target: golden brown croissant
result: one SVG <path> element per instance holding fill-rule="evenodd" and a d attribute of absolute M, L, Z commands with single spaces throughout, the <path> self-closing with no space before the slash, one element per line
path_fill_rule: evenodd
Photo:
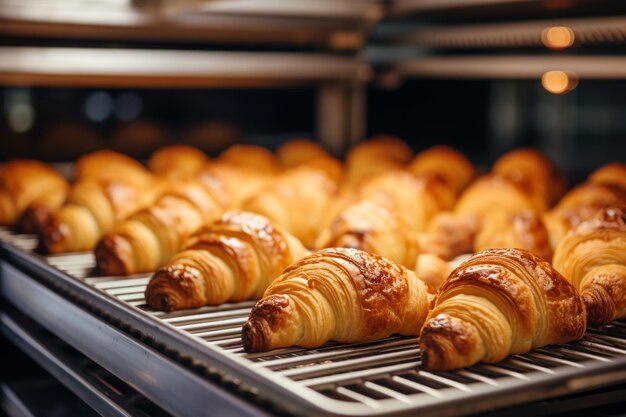
<path fill-rule="evenodd" d="M 174 180 L 184 179 L 189 178 L 200 171 L 209 160 L 206 154 L 198 149 L 187 145 L 177 144 L 161 148 L 152 154 L 148 162 L 148 167 L 150 171 L 159 176 Z"/>
<path fill-rule="evenodd" d="M 476 237 L 482 226 L 483 220 L 497 212 L 511 216 L 517 213 L 528 210 L 535 211 L 544 206 L 544 204 L 531 197 L 520 184 L 506 178 L 495 175 L 486 175 L 473 182 L 463 193 L 457 202 L 452 213 L 442 212 L 433 218 L 425 233 L 420 236 L 420 248 L 425 253 L 433 253 L 446 260 L 450 260 L 462 254 L 474 252 L 474 244 Z"/>
<path fill-rule="evenodd" d="M 367 141 L 357 144 L 350 149 L 346 157 L 347 170 L 342 189 L 349 190 L 359 185 L 365 180 L 386 172 L 392 170 L 403 169 L 413 154 L 411 150 L 402 140 L 389 136 L 377 136 Z"/>
<path fill-rule="evenodd" d="M 615 162 L 604 165 L 593 172 L 589 177 L 589 181 L 593 183 L 607 184 L 619 187 L 626 190 L 626 164 L 618 162 Z"/>
<path fill-rule="evenodd" d="M 103 235 L 135 212 L 144 208 L 153 203 L 162 191 L 162 184 L 155 181 L 140 187 L 131 178 L 126 182 L 104 179 L 102 180 L 86 180 L 76 183 L 71 189 L 66 203 L 57 211 L 53 214 L 49 222 L 44 228 L 40 237 L 42 247 L 49 253 L 56 253 L 91 250 Z"/>
<path fill-rule="evenodd" d="M 434 309 L 430 312 L 420 335 L 420 347 L 422 354 L 422 366 L 434 370 L 447 370 L 469 366 L 481 362 L 497 362 L 512 354 L 518 354 L 549 344 L 565 343 L 582 337 L 586 328 L 586 316 L 583 302 L 573 286 L 545 261 L 529 252 L 518 249 L 494 249 L 478 253 L 455 269 L 439 291 Z"/>
<path fill-rule="evenodd" d="M 488 249 L 501 248 L 518 248 L 527 250 L 544 259 L 550 262 L 553 253 L 548 232 L 538 213 L 531 211 L 527 211 L 519 213 L 495 212 L 483 219 L 480 232 L 477 235 L 474 244 L 474 251 L 480 251 Z"/>
<path fill-rule="evenodd" d="M 454 203 L 455 195 L 448 185 L 440 179 L 435 177 L 427 177 L 419 178 L 407 170 L 394 170 L 376 177 L 363 184 L 357 192 L 358 198 L 375 202 L 395 212 L 412 232 L 423 232 L 434 216 L 442 211 L 451 209 Z"/>
<path fill-rule="evenodd" d="M 149 183 L 153 180 L 152 176 L 141 163 L 132 158 L 118 152 L 107 150 L 103 150 L 87 154 L 79 158 L 75 164 L 74 173 L 75 182 L 89 179 L 94 180 L 103 179 L 128 181 L 132 181 L 133 184 L 142 185 Z"/>
<path fill-rule="evenodd" d="M 310 140 L 302 138 L 298 138 L 287 141 L 278 148 L 276 153 L 279 160 L 284 168 L 293 168 L 306 163 L 318 157 L 324 157 L 329 155 L 322 146 Z"/>
<path fill-rule="evenodd" d="M 274 181 L 264 188 L 258 191 L 255 196 L 245 203 L 244 209 L 264 215 L 275 223 L 280 225 L 303 242 L 306 247 L 313 247 L 320 231 L 325 212 L 337 190 L 336 183 L 322 170 L 305 165 L 284 172 Z"/>
<path fill-rule="evenodd" d="M 212 195 L 217 198 L 222 206 L 228 209 L 241 209 L 246 201 L 269 183 L 273 176 L 260 173 L 254 170 L 231 164 L 216 162 L 212 162 L 205 166 L 200 172 L 192 177 L 201 183 L 206 188 L 211 191 Z"/>
<path fill-rule="evenodd" d="M 555 207 L 542 215 L 542 219 L 549 232 L 552 247 L 555 248 L 568 232 L 581 223 L 593 217 L 600 209 L 613 206 L 621 207 L 626 206 L 626 190 L 612 184 L 596 183 L 588 181 L 570 190 L 559 202 Z"/>
<path fill-rule="evenodd" d="M 189 239 L 185 249 L 177 254 L 153 275 L 146 289 L 146 303 L 156 309 L 170 311 L 212 305 L 218 305 L 228 301 L 239 301 L 260 298 L 273 279 L 277 277 L 284 268 L 308 253 L 298 240 L 280 227 L 273 224 L 265 217 L 250 212 L 227 212 L 216 224 L 201 230 Z"/>
<path fill-rule="evenodd" d="M 470 182 L 475 177 L 476 173 L 474 167 L 468 159 L 458 151 L 447 146 L 442 145 L 438 145 L 425 150 L 417 154 L 410 164 L 409 169 L 418 176 L 429 176 L 433 175 L 441 178 L 449 184 L 457 196 Z"/>
<path fill-rule="evenodd" d="M 416 233 L 410 231 L 402 220 L 393 212 L 373 202 L 366 200 L 359 200 L 340 211 L 327 228 L 323 229 L 316 243 L 317 248 L 343 247 L 363 250 L 370 253 L 374 253 L 410 268 L 414 268 L 419 250 Z"/>
<path fill-rule="evenodd" d="M 17 222 L 31 203 L 44 210 L 54 211 L 62 204 L 66 197 L 69 186 L 67 182 L 57 171 L 43 163 L 32 160 L 14 160 L 0 165 L 0 226 L 12 226 Z"/>
<path fill-rule="evenodd" d="M 453 269 L 449 263 L 436 255 L 432 254 L 419 254 L 414 270 L 419 278 L 432 288 L 438 290 L 448 277 Z"/>
<path fill-rule="evenodd" d="M 233 145 L 228 148 L 219 155 L 218 161 L 257 171 L 268 175 L 277 174 L 280 170 L 280 164 L 277 158 L 268 150 L 259 146 L 249 145 Z"/>
<path fill-rule="evenodd" d="M 106 275 L 126 275 L 144 272 L 150 272 L 163 265 L 180 249 L 188 237 L 202 227 L 210 224 L 219 218 L 223 210 L 216 198 L 197 181 L 174 182 L 165 193 L 151 206 L 133 215 L 102 238 L 95 248 L 96 262 L 101 272 Z"/>
<path fill-rule="evenodd" d="M 626 317 L 626 212 L 616 207 L 601 210 L 596 217 L 581 224 L 561 241 L 555 252 L 553 266 L 560 272 L 578 289 L 585 303 L 587 311 L 589 323 L 607 323 L 615 319 Z"/>
<path fill-rule="evenodd" d="M 268 288 L 262 300 L 256 303 L 242 329 L 243 348 L 248 352 L 258 352 L 296 345 L 304 347 L 317 347 L 331 340 L 348 343 L 383 338 L 395 333 L 406 335 L 417 335 L 428 312 L 432 298 L 425 284 L 410 271 L 381 257 L 354 249 L 334 248 L 319 251 L 302 259 L 289 267 Z"/>
<path fill-rule="evenodd" d="M 541 153 L 535 149 L 525 148 L 520 148 L 509 152 L 502 156 L 497 160 L 492 168 L 492 173 L 505 177 L 521 185 L 535 201 L 538 210 L 542 211 L 558 200 L 565 191 L 566 185 L 564 178 L 557 170 L 553 164 Z"/>

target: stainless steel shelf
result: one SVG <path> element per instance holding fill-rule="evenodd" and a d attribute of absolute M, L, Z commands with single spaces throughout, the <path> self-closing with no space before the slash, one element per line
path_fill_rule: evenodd
<path fill-rule="evenodd" d="M 414 338 L 394 337 L 374 342 L 347 344 L 330 343 L 317 349 L 291 348 L 256 354 L 246 354 L 241 347 L 240 330 L 252 303 L 226 304 L 221 306 L 168 313 L 154 311 L 144 304 L 143 294 L 149 277 L 145 275 L 130 277 L 93 277 L 94 258 L 92 253 L 78 253 L 42 258 L 26 252 L 32 244 L 29 238 L 4 232 L 0 236 L 3 260 L 0 264 L 3 272 L 2 292 L 11 302 L 82 351 L 89 351 L 94 360 L 124 379 L 129 378 L 140 391 L 168 410 L 177 407 L 174 414 L 191 415 L 202 407 L 195 400 L 183 403 L 171 399 L 180 396 L 203 399 L 202 390 L 206 388 L 202 379 L 181 373 L 185 362 L 204 369 L 207 374 L 221 380 L 222 386 L 232 387 L 262 403 L 266 401 L 292 414 L 307 416 L 394 416 L 419 414 L 423 416 L 459 416 L 592 389 L 626 379 L 626 322 L 617 322 L 598 328 L 590 328 L 582 341 L 539 349 L 523 355 L 515 355 L 498 364 L 482 364 L 451 372 L 426 372 L 420 368 L 419 350 Z M 78 307 L 87 308 L 125 330 L 120 333 Z M 139 343 L 139 338 L 169 354 L 166 358 Z M 45 291 L 44 283 L 54 286 L 65 297 Z M 17 249 L 11 244 L 20 244 L 24 249 Z M 140 376 L 131 370 L 142 369 Z"/>
<path fill-rule="evenodd" d="M 543 46 L 542 35 L 546 29 L 554 27 L 565 27 L 572 30 L 574 46 L 601 44 L 622 43 L 626 42 L 626 16 L 612 16 L 610 17 L 566 19 L 534 20 L 529 21 L 482 24 L 469 24 L 428 27 L 417 29 L 396 37 L 393 42 L 397 44 L 452 49 L 523 47 L 532 47 Z"/>
<path fill-rule="evenodd" d="M 549 71 L 565 71 L 575 73 L 581 80 L 590 79 L 626 79 L 626 56 L 567 56 L 557 55 L 541 56 L 527 55 L 523 56 L 513 55 L 500 55 L 498 56 L 469 56 L 427 57 L 409 60 L 396 65 L 386 76 L 401 77 L 472 79 L 540 79 L 543 74 Z"/>
<path fill-rule="evenodd" d="M 0 84 L 50 85 L 90 85 L 160 87 L 267 86 L 315 83 L 328 81 L 339 82 L 366 81 L 371 73 L 369 66 L 353 58 L 322 54 L 219 52 L 157 50 L 33 47 L 0 47 Z"/>
<path fill-rule="evenodd" d="M 299 45 L 323 45 L 335 49 L 349 49 L 359 47 L 366 28 L 382 16 L 382 9 L 378 0 L 325 0 L 323 5 L 303 0 L 282 1 L 278 0 L 197 1 L 193 0 L 175 1 L 88 0 L 5 0 L 0 3 L 0 34 L 27 37 L 73 38 L 82 39 L 107 39 L 184 42 L 244 42 L 257 44 L 272 43 Z"/>

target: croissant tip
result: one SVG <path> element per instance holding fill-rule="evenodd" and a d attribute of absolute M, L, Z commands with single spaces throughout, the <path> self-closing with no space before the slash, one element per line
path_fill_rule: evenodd
<path fill-rule="evenodd" d="M 64 244 L 70 237 L 70 231 L 68 226 L 55 220 L 52 220 L 43 228 L 39 242 L 39 250 L 44 253 L 53 254 L 63 252 Z"/>
<path fill-rule="evenodd" d="M 124 261 L 125 256 L 122 253 L 122 247 L 123 243 L 113 237 L 106 235 L 99 241 L 94 250 L 97 266 L 101 273 L 107 275 L 130 275 L 130 269 Z"/>
<path fill-rule="evenodd" d="M 251 353 L 262 352 L 267 350 L 267 341 L 264 332 L 260 330 L 258 324 L 254 319 L 250 319 L 243 324 L 242 329 L 242 337 L 243 347 L 246 352 Z"/>

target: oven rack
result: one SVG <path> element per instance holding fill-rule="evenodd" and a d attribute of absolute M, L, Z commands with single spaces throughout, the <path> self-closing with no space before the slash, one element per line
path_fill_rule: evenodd
<path fill-rule="evenodd" d="M 143 293 L 149 276 L 139 275 L 128 278 L 93 276 L 94 258 L 90 252 L 44 257 L 30 252 L 37 243 L 32 236 L 15 235 L 3 230 L 0 234 L 2 242 L 2 293 L 21 310 L 35 309 L 44 326 L 61 332 L 60 337 L 85 338 L 50 319 L 46 307 L 27 295 L 37 292 L 44 293 L 50 285 L 71 301 L 58 314 L 62 318 L 79 311 L 79 304 L 123 330 L 129 339 L 149 345 L 148 351 L 157 356 L 164 354 L 168 357 L 146 370 L 148 382 L 166 374 L 164 363 L 196 384 L 167 384 L 173 398 L 184 397 L 191 388 L 196 394 L 207 388 L 206 382 L 218 381 L 219 385 L 235 391 L 265 408 L 270 407 L 296 415 L 388 416 L 413 414 L 447 416 L 464 415 L 577 392 L 615 383 L 626 378 L 626 322 L 617 321 L 606 326 L 589 329 L 584 339 L 579 342 L 542 348 L 526 354 L 513 356 L 497 364 L 482 364 L 453 372 L 428 372 L 420 370 L 419 349 L 415 338 L 394 336 L 380 341 L 349 344 L 330 343 L 318 349 L 287 348 L 264 353 L 247 354 L 241 349 L 240 329 L 253 303 L 240 303 L 171 313 L 155 312 L 143 304 Z M 140 377 L 132 381 L 140 391 L 173 414 L 190 415 L 199 409 L 194 396 L 189 393 L 190 402 L 177 407 Z M 127 375 L 130 370 L 120 369 L 119 357 L 111 356 L 94 358 L 99 352 L 84 352 L 113 373 Z M 70 321 L 88 332 L 78 317 Z M 88 351 L 95 348 L 85 341 L 80 347 Z M 251 411 L 240 404 L 238 415 Z"/>

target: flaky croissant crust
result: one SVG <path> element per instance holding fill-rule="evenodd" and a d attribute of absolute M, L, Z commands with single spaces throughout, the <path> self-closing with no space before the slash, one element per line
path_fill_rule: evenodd
<path fill-rule="evenodd" d="M 426 285 L 415 277 L 414 273 L 381 257 L 354 249 L 334 248 L 319 251 L 291 265 L 266 291 L 263 299 L 256 304 L 242 330 L 243 347 L 249 352 L 263 351 L 294 345 L 309 347 L 319 346 L 328 341 L 350 342 L 382 338 L 394 333 L 416 335 L 425 319 L 431 300 Z"/>
<path fill-rule="evenodd" d="M 422 363 L 427 369 L 445 370 L 468 366 L 480 361 L 495 362 L 502 360 L 508 355 L 522 353 L 547 344 L 566 342 L 580 338 L 585 333 L 586 313 L 582 302 L 574 287 L 545 261 L 527 251 L 516 249 L 495 249 L 481 252 L 465 262 L 455 270 L 441 288 L 434 308 L 430 313 L 420 337 L 420 345 L 422 352 Z"/>
<path fill-rule="evenodd" d="M 561 241 L 555 252 L 553 264 L 580 292 L 587 307 L 589 323 L 606 323 L 618 318 L 626 317 L 626 215 L 623 210 L 615 207 L 601 210 L 595 218 L 582 223 Z"/>

